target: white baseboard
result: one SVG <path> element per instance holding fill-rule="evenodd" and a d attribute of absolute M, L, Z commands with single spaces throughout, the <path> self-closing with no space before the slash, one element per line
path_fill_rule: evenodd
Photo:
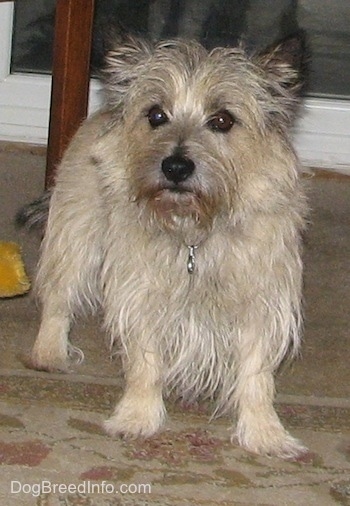
<path fill-rule="evenodd" d="M 333 170 L 350 175 L 350 101 L 325 99 L 307 98 L 305 102 L 303 114 L 296 126 L 294 137 L 295 146 L 302 161 L 305 165 Z"/>

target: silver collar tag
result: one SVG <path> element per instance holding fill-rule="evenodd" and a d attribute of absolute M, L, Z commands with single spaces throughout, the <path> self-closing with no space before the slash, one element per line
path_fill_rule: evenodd
<path fill-rule="evenodd" d="M 187 270 L 189 274 L 193 274 L 193 273 L 195 269 L 195 251 L 198 247 L 199 246 L 190 245 L 192 246 L 187 246 L 189 250 L 188 260 L 187 261 Z"/>

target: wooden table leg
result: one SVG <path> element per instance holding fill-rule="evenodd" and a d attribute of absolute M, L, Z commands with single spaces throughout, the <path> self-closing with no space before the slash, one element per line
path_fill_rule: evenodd
<path fill-rule="evenodd" d="M 89 72 L 94 8 L 94 0 L 56 0 L 54 48 L 53 53 L 53 70 L 47 159 L 45 187 L 53 185 L 57 165 L 61 159 L 64 151 L 80 124 L 87 114 L 90 74 Z"/>

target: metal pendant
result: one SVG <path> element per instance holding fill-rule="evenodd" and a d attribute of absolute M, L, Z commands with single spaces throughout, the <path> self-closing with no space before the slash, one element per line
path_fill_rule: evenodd
<path fill-rule="evenodd" d="M 188 246 L 189 252 L 189 254 L 187 264 L 187 270 L 189 274 L 193 274 L 193 273 L 195 269 L 195 250 L 196 250 L 198 246 L 197 246 L 191 245 L 193 246 Z"/>

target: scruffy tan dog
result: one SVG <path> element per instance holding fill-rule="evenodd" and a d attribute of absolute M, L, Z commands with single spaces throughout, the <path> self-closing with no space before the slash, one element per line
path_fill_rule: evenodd
<path fill-rule="evenodd" d="M 111 341 L 121 343 L 126 384 L 125 393 L 104 428 L 110 435 L 151 436 L 165 423 L 164 395 L 171 391 L 190 401 L 199 397 L 215 399 L 215 414 L 237 414 L 237 423 L 231 432 L 241 445 L 254 452 L 285 457 L 295 456 L 306 449 L 286 432 L 273 409 L 274 372 L 288 351 L 295 351 L 299 344 L 302 265 L 300 257 L 300 236 L 306 207 L 298 176 L 299 163 L 286 133 L 296 112 L 302 39 L 292 37 L 262 54 L 248 56 L 242 48 L 218 48 L 209 52 L 196 42 L 166 41 L 154 45 L 133 38 L 108 54 L 105 78 L 108 106 L 82 125 L 61 162 L 52 196 L 36 286 L 43 305 L 42 324 L 31 355 L 32 366 L 46 371 L 64 370 L 74 349 L 67 339 L 73 315 L 83 307 L 102 307 Z"/>

